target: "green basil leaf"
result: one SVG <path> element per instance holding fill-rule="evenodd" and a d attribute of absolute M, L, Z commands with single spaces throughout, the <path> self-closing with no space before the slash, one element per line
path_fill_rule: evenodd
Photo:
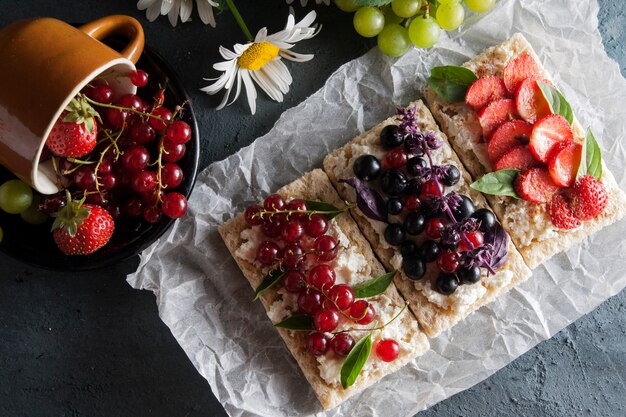
<path fill-rule="evenodd" d="M 551 111 L 554 114 L 558 114 L 562 116 L 567 120 L 570 125 L 573 123 L 573 113 L 570 105 L 565 98 L 560 92 L 550 85 L 546 83 L 541 81 L 536 81 L 541 90 L 544 97 L 548 103 Z"/>
<path fill-rule="evenodd" d="M 323 202 L 318 201 L 306 200 L 307 210 L 310 210 L 324 212 L 328 213 L 321 213 L 326 219 L 330 220 L 343 212 L 344 211 L 331 204 Z"/>
<path fill-rule="evenodd" d="M 278 323 L 274 326 L 292 330 L 303 331 L 307 331 L 314 330 L 313 316 L 303 315 L 296 315 L 289 317 Z"/>
<path fill-rule="evenodd" d="M 285 271 L 278 269 L 272 271 L 265 277 L 261 283 L 257 288 L 255 292 L 255 296 L 253 300 L 257 300 L 263 292 L 277 284 L 282 278 L 285 273 Z"/>
<path fill-rule="evenodd" d="M 520 170 L 512 169 L 504 169 L 483 175 L 480 179 L 471 184 L 470 187 L 485 194 L 511 196 L 509 197 L 519 198 L 514 188 L 514 182 Z"/>
<path fill-rule="evenodd" d="M 358 376 L 370 354 L 372 346 L 372 332 L 355 344 L 343 363 L 340 374 L 342 387 L 345 389 L 354 384 Z"/>
<path fill-rule="evenodd" d="M 429 87 L 438 95 L 443 99 L 449 102 L 460 102 L 464 101 L 467 89 L 472 83 L 478 79 L 476 75 L 468 68 L 456 66 L 442 66 L 431 69 L 431 75 L 428 80 Z"/>
<path fill-rule="evenodd" d="M 355 4 L 360 7 L 381 6 L 389 4 L 393 0 L 355 0 Z"/>
<path fill-rule="evenodd" d="M 380 276 L 364 282 L 354 285 L 353 288 L 355 298 L 365 298 L 374 296 L 382 293 L 386 290 L 393 280 L 396 272 L 390 272 Z"/>
<path fill-rule="evenodd" d="M 602 174 L 602 157 L 600 148 L 591 130 L 588 128 L 582 149 L 580 165 L 577 174 L 577 179 L 585 175 L 591 175 L 600 181 Z"/>

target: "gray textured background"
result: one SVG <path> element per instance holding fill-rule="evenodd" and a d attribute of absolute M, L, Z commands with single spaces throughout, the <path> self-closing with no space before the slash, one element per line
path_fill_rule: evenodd
<path fill-rule="evenodd" d="M 159 317 L 152 293 L 133 291 L 125 282 L 125 276 L 136 268 L 138 258 L 129 259 L 109 269 L 90 273 L 57 273 L 31 267 L 0 254 L 0 416 L 225 416 L 205 380 L 198 375 Z M 312 64 L 293 66 L 294 84 L 284 103 L 274 103 L 263 97 L 257 101 L 257 116 L 250 117 L 244 100 L 220 112 L 212 110 L 219 100 L 202 94 L 197 90 L 205 84 L 201 78 L 215 76 L 209 67 L 218 60 L 217 45 L 229 46 L 241 39 L 237 27 L 229 15 L 218 16 L 218 30 L 203 26 L 196 16 L 193 22 L 171 28 L 165 17 L 149 24 L 132 0 L 65 2 L 0 0 L 0 28 L 18 18 L 50 16 L 73 22 L 88 21 L 108 14 L 123 13 L 138 17 L 144 25 L 148 45 L 157 49 L 177 70 L 191 94 L 198 115 L 203 144 L 201 167 L 224 158 L 268 131 L 283 110 L 295 105 L 322 86 L 325 80 L 339 65 L 364 53 L 372 44 L 354 33 L 349 16 L 333 8 L 318 7 L 319 21 L 325 26 L 320 35 L 298 47 L 299 51 L 316 53 Z M 418 416 L 626 416 L 626 291 L 622 291 L 597 309 L 533 349 L 482 383 L 423 412 Z M 600 0 L 600 29 L 608 54 L 620 64 L 622 74 L 626 76 L 626 0 Z M 265 24 L 272 30 L 280 29 L 287 8 L 282 0 L 242 1 L 239 6 L 253 32 Z"/>

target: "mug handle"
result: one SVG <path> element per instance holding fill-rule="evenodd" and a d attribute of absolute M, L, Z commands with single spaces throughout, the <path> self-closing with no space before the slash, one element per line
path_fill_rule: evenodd
<path fill-rule="evenodd" d="M 129 44 L 119 53 L 124 57 L 135 63 L 138 61 L 144 48 L 144 33 L 141 24 L 135 19 L 129 16 L 123 15 L 111 15 L 96 20 L 79 27 L 78 29 L 90 36 L 98 40 L 104 39 L 110 36 L 119 35 L 123 36 L 129 39 Z"/>

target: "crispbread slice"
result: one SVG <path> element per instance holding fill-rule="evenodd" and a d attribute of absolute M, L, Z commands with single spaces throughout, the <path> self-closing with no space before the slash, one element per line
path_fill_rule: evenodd
<path fill-rule="evenodd" d="M 306 349 L 306 332 L 294 332 L 281 328 L 277 328 L 286 345 L 300 366 L 304 375 L 311 385 L 317 397 L 325 409 L 333 408 L 354 394 L 370 386 L 384 376 L 397 370 L 414 358 L 424 353 L 430 347 L 427 338 L 419 329 L 416 318 L 407 310 L 398 319 L 401 328 L 406 329 L 401 340 L 411 346 L 411 350 L 403 349 L 400 355 L 395 361 L 388 363 L 376 360 L 376 367 L 372 368 L 367 375 L 360 375 L 355 384 L 347 389 L 329 384 L 321 377 L 316 358 Z M 326 202 L 341 207 L 343 204 L 325 173 L 319 168 L 306 174 L 301 178 L 282 188 L 277 192 L 287 199 L 299 198 Z M 241 237 L 243 231 L 251 228 L 245 221 L 242 212 L 220 227 L 219 231 L 228 248 L 253 288 L 257 288 L 268 271 L 263 269 L 257 264 L 237 255 L 238 250 L 246 241 Z M 355 247 L 365 258 L 371 269 L 371 277 L 379 276 L 385 272 L 383 267 L 375 257 L 368 242 L 361 234 L 349 213 L 344 213 L 334 218 L 335 226 L 347 236 L 351 246 Z M 386 297 L 394 307 L 394 311 L 406 304 L 392 283 L 383 295 L 370 298 L 375 307 L 379 307 L 378 301 Z M 273 302 L 281 302 L 283 294 L 274 287 L 263 293 L 260 298 L 269 315 Z M 370 359 L 376 355 L 372 352 Z"/>
<path fill-rule="evenodd" d="M 609 195 L 609 203 L 602 215 L 584 223 L 581 227 L 568 231 L 555 228 L 552 224 L 545 205 L 501 196 L 486 196 L 497 216 L 530 267 L 534 268 L 559 252 L 565 251 L 588 235 L 623 218 L 626 213 L 626 197 L 615 181 L 609 170 L 604 166 L 602 180 Z M 478 121 L 477 113 L 463 103 L 448 103 L 438 97 L 431 89 L 427 88 L 424 93 L 430 109 L 446 134 L 459 157 L 475 180 L 492 169 L 486 154 L 486 144 L 482 136 L 482 130 Z M 552 81 L 532 47 L 522 35 L 518 33 L 499 45 L 490 48 L 463 65 L 475 72 L 477 76 L 495 75 L 501 76 L 505 66 L 512 60 L 524 53 L 531 55 L 539 65 L 543 78 Z M 573 129 L 575 140 L 582 142 L 585 134 L 578 121 L 574 120 Z"/>
<path fill-rule="evenodd" d="M 368 218 L 358 209 L 353 209 L 353 215 L 362 231 L 387 269 L 399 271 L 394 281 L 428 335 L 432 338 L 452 326 L 480 307 L 529 277 L 531 273 L 514 246 L 509 242 L 509 254 L 507 262 L 494 276 L 482 279 L 479 284 L 461 286 L 453 295 L 445 296 L 430 289 L 431 284 L 438 274 L 436 268 L 431 264 L 427 269 L 426 277 L 417 282 L 409 280 L 402 270 L 402 256 L 398 248 L 388 245 L 384 238 L 385 223 Z M 356 158 L 364 154 L 372 154 L 380 157 L 385 153 L 379 142 L 380 132 L 385 126 L 399 122 L 396 117 L 392 117 L 359 136 L 343 147 L 336 150 L 324 159 L 324 169 L 342 197 L 348 201 L 355 201 L 355 191 L 338 180 L 354 177 L 352 167 Z M 487 203 L 480 193 L 468 187 L 471 178 L 450 146 L 444 134 L 440 131 L 426 106 L 419 100 L 410 105 L 416 107 L 421 130 L 434 132 L 445 145 L 432 153 L 434 164 L 454 164 L 462 174 L 459 183 L 451 189 L 470 197 L 477 207 L 488 207 Z M 474 298 L 470 297 L 464 303 L 463 298 L 472 293 Z M 425 240 L 425 236 L 417 237 L 418 242 Z"/>

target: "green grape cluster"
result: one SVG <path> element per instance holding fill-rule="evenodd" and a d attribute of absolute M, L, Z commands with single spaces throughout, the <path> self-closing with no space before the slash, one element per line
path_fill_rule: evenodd
<path fill-rule="evenodd" d="M 463 4 L 471 11 L 481 13 L 490 11 L 494 6 L 496 0 L 393 0 L 389 1 L 347 0 L 334 0 L 337 7 L 344 12 L 354 12 L 353 23 L 355 29 L 361 36 L 369 38 L 377 37 L 377 43 L 380 50 L 385 54 L 392 57 L 399 57 L 408 51 L 412 45 L 421 48 L 428 48 L 436 44 L 439 38 L 441 30 L 455 30 L 462 24 L 465 18 L 465 8 Z"/>
<path fill-rule="evenodd" d="M 14 179 L 5 182 L 0 185 L 0 210 L 10 214 L 19 214 L 26 223 L 33 224 L 40 224 L 46 221 L 48 216 L 43 213 L 39 210 L 40 196 L 34 195 L 31 188 L 25 183 L 18 179 Z"/>

